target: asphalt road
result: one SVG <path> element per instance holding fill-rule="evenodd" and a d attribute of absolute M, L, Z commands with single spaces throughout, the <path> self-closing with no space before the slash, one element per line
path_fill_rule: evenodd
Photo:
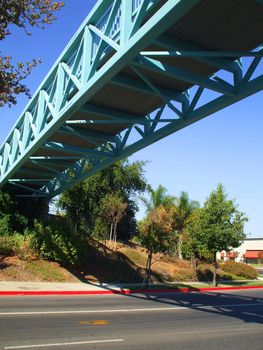
<path fill-rule="evenodd" d="M 263 290 L 247 290 L 243 291 L 212 293 L 180 293 L 156 295 L 103 296 L 51 297 L 0 297 L 0 349 L 8 350 L 15 349 L 63 349 L 68 350 L 97 349 L 151 349 L 188 350 L 195 349 L 210 350 L 221 349 L 241 350 L 246 349 L 263 350 Z"/>

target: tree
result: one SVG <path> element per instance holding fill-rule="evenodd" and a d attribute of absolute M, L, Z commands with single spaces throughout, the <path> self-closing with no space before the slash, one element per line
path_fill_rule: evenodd
<path fill-rule="evenodd" d="M 196 258 L 202 261 L 209 262 L 213 262 L 213 255 L 208 249 L 206 245 L 204 245 L 197 233 L 200 227 L 200 216 L 202 216 L 202 207 L 194 211 L 187 222 L 185 229 L 185 233 L 186 239 L 183 240 L 182 245 L 183 256 L 190 260 L 191 260 L 191 264 L 193 268 L 196 268 Z"/>
<path fill-rule="evenodd" d="M 27 35 L 31 35 L 27 27 L 37 27 L 44 28 L 46 24 L 50 24 L 57 18 L 53 15 L 56 11 L 60 10 L 64 3 L 50 0 L 0 0 L 0 40 L 4 40 L 7 36 L 11 34 L 10 27 L 15 26 L 23 29 Z M 21 93 L 24 93 L 28 96 L 30 96 L 29 89 L 20 81 L 25 79 L 30 73 L 33 67 L 35 67 L 40 61 L 35 59 L 31 62 L 27 62 L 25 63 L 19 62 L 15 64 L 12 63 L 12 57 L 8 55 L 3 56 L 0 50 L 0 106 L 16 104 L 16 96 Z"/>
<path fill-rule="evenodd" d="M 261 264 L 262 264 L 263 258 L 263 251 L 259 251 L 258 254 L 258 263 Z"/>
<path fill-rule="evenodd" d="M 103 198 L 102 203 L 103 209 L 106 217 L 109 221 L 110 223 L 110 242 L 111 242 L 113 238 L 114 246 L 114 250 L 116 250 L 117 232 L 117 226 L 125 214 L 125 211 L 127 207 L 127 203 L 124 202 L 122 197 L 117 194 L 108 194 Z"/>
<path fill-rule="evenodd" d="M 122 160 L 99 172 L 63 193 L 60 198 L 59 202 L 59 206 L 66 211 L 66 214 L 72 226 L 76 231 L 91 235 L 97 238 L 105 238 L 104 232 L 109 232 L 109 221 L 105 216 L 105 212 L 103 206 L 106 195 L 117 195 L 122 198 L 123 202 L 127 203 L 126 214 L 118 224 L 118 235 L 122 240 L 127 240 L 136 233 L 136 225 L 135 214 L 138 208 L 135 199 L 135 195 L 145 192 L 147 184 L 144 178 L 144 162 L 136 162 L 130 163 L 126 160 Z"/>
<path fill-rule="evenodd" d="M 179 197 L 175 198 L 174 202 L 175 208 L 175 228 L 177 233 L 178 241 L 178 254 L 180 259 L 182 259 L 183 258 L 182 253 L 182 244 L 183 236 L 185 232 L 185 228 L 190 218 L 194 211 L 200 207 L 199 203 L 196 201 L 192 201 L 190 200 L 187 192 L 183 191 L 182 191 Z"/>
<path fill-rule="evenodd" d="M 237 206 L 233 200 L 227 199 L 227 195 L 224 190 L 223 186 L 219 184 L 216 190 L 212 192 L 206 201 L 203 208 L 197 211 L 194 222 L 192 222 L 192 226 L 188 227 L 188 230 L 197 248 L 199 248 L 201 253 L 205 250 L 210 252 L 213 257 L 214 270 L 213 275 L 213 282 L 216 287 L 217 284 L 217 279 L 216 275 L 217 271 L 216 253 L 224 250 L 228 251 L 239 246 L 246 236 L 244 232 L 244 225 L 247 220 L 245 214 L 239 211 Z"/>
<path fill-rule="evenodd" d="M 19 206 L 12 193 L 2 189 L 0 192 L 0 235 L 7 235 L 12 234 L 16 232 L 22 233 L 27 226 L 28 222 L 27 218 L 21 213 Z"/>
<path fill-rule="evenodd" d="M 150 195 L 149 199 L 141 196 L 140 198 L 146 208 L 146 211 L 149 212 L 154 209 L 158 208 L 160 206 L 168 207 L 172 205 L 175 198 L 167 194 L 167 190 L 164 186 L 160 185 L 159 185 L 156 190 L 152 189 L 149 185 L 148 190 L 148 191 Z"/>
<path fill-rule="evenodd" d="M 166 252 L 171 244 L 174 237 L 175 236 L 171 234 L 174 232 L 174 219 L 173 207 L 165 208 L 162 204 L 148 212 L 146 218 L 139 223 L 139 228 L 141 244 L 148 249 L 148 255 L 145 272 L 145 282 L 148 287 L 151 273 L 152 259 L 154 253 Z"/>

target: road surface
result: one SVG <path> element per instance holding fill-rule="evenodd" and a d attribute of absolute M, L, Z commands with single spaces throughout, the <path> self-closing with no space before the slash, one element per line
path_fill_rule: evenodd
<path fill-rule="evenodd" d="M 151 295 L 141 295 L 86 296 L 12 297 L 0 297 L 0 350 L 23 349 L 71 350 L 94 349 L 132 349 L 207 350 L 223 349 L 240 350 L 246 349 L 263 350 L 263 290 L 242 290 L 238 291 L 199 293 L 182 293 Z"/>

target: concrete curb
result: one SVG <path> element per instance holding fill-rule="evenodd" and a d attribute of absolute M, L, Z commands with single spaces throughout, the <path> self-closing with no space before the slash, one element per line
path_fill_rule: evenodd
<path fill-rule="evenodd" d="M 142 289 L 132 290 L 128 289 L 118 290 L 103 290 L 99 291 L 95 290 L 86 291 L 88 290 L 74 291 L 67 290 L 61 291 L 0 291 L 0 296 L 38 296 L 61 295 L 120 295 L 139 294 L 137 293 L 144 294 L 148 294 L 171 293 L 183 293 L 196 292 L 219 291 L 239 290 L 256 289 L 263 289 L 263 286 L 232 286 L 228 287 L 216 287 L 194 288 L 189 288 L 167 289 Z"/>

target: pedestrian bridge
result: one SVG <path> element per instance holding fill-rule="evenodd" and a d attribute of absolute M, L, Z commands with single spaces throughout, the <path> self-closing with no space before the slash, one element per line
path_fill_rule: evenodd
<path fill-rule="evenodd" d="M 49 72 L 28 104 L 2 146 L 0 152 L 0 186 L 9 185 L 18 197 L 41 197 L 52 198 L 85 178 L 123 158 L 183 128 L 263 89 L 262 49 L 263 37 L 263 0 L 99 0 Z"/>

